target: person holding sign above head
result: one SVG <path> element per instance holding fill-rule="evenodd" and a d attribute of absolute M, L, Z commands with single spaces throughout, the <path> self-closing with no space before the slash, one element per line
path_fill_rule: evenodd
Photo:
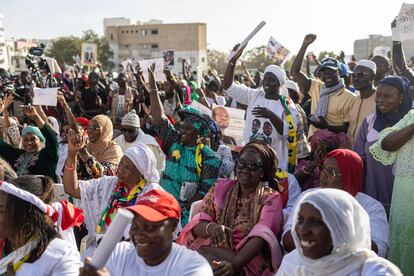
<path fill-rule="evenodd" d="M 106 264 L 106 267 L 98 270 L 91 265 L 91 259 L 86 257 L 85 265 L 80 271 L 80 276 L 109 275 L 138 275 L 142 276 L 167 275 L 194 276 L 198 275 L 207 276 L 213 276 L 212 270 L 208 262 L 196 252 L 188 249 L 184 246 L 173 243 L 173 235 L 179 222 L 181 207 L 175 198 L 170 194 L 164 191 L 158 190 L 153 190 L 143 195 L 137 201 L 135 205 L 127 208 L 134 216 L 129 234 L 131 238 L 132 242 L 124 242 L 118 243 Z"/>
<path fill-rule="evenodd" d="M 245 126 L 243 135 L 245 143 L 250 142 L 252 135 L 255 140 L 267 141 L 270 146 L 277 152 L 279 161 L 279 167 L 285 170 L 289 167 L 289 172 L 293 171 L 296 163 L 296 126 L 299 121 L 299 114 L 293 102 L 289 99 L 280 95 L 279 90 L 286 83 L 286 75 L 284 69 L 276 65 L 269 65 L 265 70 L 261 88 L 253 89 L 246 86 L 237 84 L 233 82 L 236 63 L 239 58 L 243 53 L 244 47 L 240 48 L 237 44 L 232 52 L 236 52 L 229 61 L 225 74 L 223 84 L 223 88 L 228 95 L 238 102 L 242 104 L 248 105 Z"/>
<path fill-rule="evenodd" d="M 334 58 L 325 58 L 321 63 L 319 71 L 321 75 L 321 81 L 307 77 L 305 73 L 301 72 L 301 67 L 304 56 L 309 45 L 313 43 L 316 39 L 316 35 L 308 33 L 305 37 L 302 45 L 292 65 L 290 73 L 301 89 L 306 93 L 310 95 L 312 100 L 311 105 L 311 115 L 308 122 L 312 124 L 309 130 L 308 137 L 312 136 L 316 129 L 327 129 L 335 133 L 347 132 L 349 125 L 349 114 L 355 100 L 356 96 L 345 88 L 344 80 L 340 78 L 340 62 Z"/>

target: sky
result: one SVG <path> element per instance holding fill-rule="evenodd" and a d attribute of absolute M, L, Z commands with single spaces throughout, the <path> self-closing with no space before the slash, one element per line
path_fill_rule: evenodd
<path fill-rule="evenodd" d="M 6 38 L 35 38 L 48 39 L 70 35 L 81 36 L 83 30 L 92 29 L 103 36 L 103 18 L 114 17 L 123 17 L 130 18 L 132 22 L 159 19 L 167 23 L 191 23 L 196 22 L 207 23 L 207 47 L 227 52 L 237 43 L 242 41 L 256 26 L 263 19 L 267 24 L 250 42 L 247 48 L 266 44 L 271 35 L 294 54 L 300 47 L 304 37 L 308 33 L 313 33 L 318 36 L 317 40 L 309 47 L 309 51 L 317 52 L 325 50 L 337 52 L 343 49 L 347 55 L 353 53 L 353 40 L 365 38 L 370 34 L 391 35 L 390 23 L 400 10 L 403 0 L 203 0 L 153 0 L 149 1 L 137 0 L 79 0 L 63 1 L 41 0 L 0 0 L 0 9 L 4 16 L 4 26 Z"/>

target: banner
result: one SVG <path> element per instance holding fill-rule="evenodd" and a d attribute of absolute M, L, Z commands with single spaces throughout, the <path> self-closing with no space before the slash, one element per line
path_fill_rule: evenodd
<path fill-rule="evenodd" d="M 92 66 L 96 64 L 97 62 L 97 44 L 89 43 L 82 43 L 81 52 L 81 61 L 82 65 Z"/>
<path fill-rule="evenodd" d="M 414 4 L 409 4 L 403 3 L 403 4 L 399 13 L 396 20 L 396 26 L 392 31 L 392 39 L 395 41 L 404 41 L 414 39 Z"/>
<path fill-rule="evenodd" d="M 215 105 L 213 105 L 212 117 L 219 127 L 224 135 L 222 138 L 226 145 L 227 144 L 241 146 L 243 145 L 243 134 L 245 123 L 245 111 L 240 109 L 233 108 Z"/>
<path fill-rule="evenodd" d="M 274 60 L 276 64 L 281 65 L 285 62 L 286 59 L 289 54 L 289 50 L 282 45 L 278 42 L 277 43 L 276 39 L 271 36 L 269 39 L 266 51 L 269 57 Z"/>

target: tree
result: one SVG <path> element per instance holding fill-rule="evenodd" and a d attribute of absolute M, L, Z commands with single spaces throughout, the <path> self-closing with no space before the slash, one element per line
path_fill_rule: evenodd
<path fill-rule="evenodd" d="M 208 66 L 212 69 L 216 70 L 219 74 L 224 74 L 227 64 L 226 55 L 225 53 L 217 50 L 211 49 L 213 50 L 207 49 L 207 60 Z"/>
<path fill-rule="evenodd" d="M 64 62 L 67 64 L 73 64 L 74 62 L 73 57 L 80 54 L 81 45 L 82 41 L 78 37 L 71 36 L 67 37 L 62 37 L 58 38 L 52 42 L 52 46 L 47 53 L 44 53 L 48 56 L 55 58 L 60 65 Z"/>
<path fill-rule="evenodd" d="M 109 60 L 113 57 L 113 52 L 110 48 L 108 42 L 102 37 L 101 39 L 95 32 L 91 30 L 83 31 L 83 38 L 74 37 L 76 36 L 62 37 L 58 38 L 52 42 L 52 46 L 46 54 L 48 56 L 55 58 L 60 65 L 63 61 L 67 64 L 74 64 L 73 56 L 80 55 L 81 53 L 81 44 L 84 42 L 93 43 L 97 44 L 97 57 L 98 61 L 102 64 L 103 68 L 110 69 L 114 67 L 114 63 Z"/>
<path fill-rule="evenodd" d="M 248 69 L 249 68 L 256 69 L 261 71 L 263 72 L 268 65 L 273 64 L 274 64 L 274 62 L 271 58 L 267 56 L 266 50 L 266 46 L 264 45 L 262 46 L 256 47 L 247 51 L 243 54 L 242 59 L 245 63 Z"/>

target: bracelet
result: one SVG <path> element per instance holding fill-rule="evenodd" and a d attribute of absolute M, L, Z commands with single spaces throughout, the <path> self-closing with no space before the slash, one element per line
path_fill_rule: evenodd
<path fill-rule="evenodd" d="M 69 170 L 70 171 L 74 171 L 75 169 L 75 165 L 71 166 L 68 166 L 66 162 L 65 161 L 65 166 L 64 164 L 65 169 Z"/>
<path fill-rule="evenodd" d="M 308 175 L 312 174 L 311 173 L 306 171 L 305 168 L 302 169 L 303 173 L 304 173 Z"/>
<path fill-rule="evenodd" d="M 212 224 L 214 223 L 212 222 L 210 222 L 206 225 L 205 230 L 206 234 L 209 235 L 210 235 L 208 231 L 208 227 Z"/>

